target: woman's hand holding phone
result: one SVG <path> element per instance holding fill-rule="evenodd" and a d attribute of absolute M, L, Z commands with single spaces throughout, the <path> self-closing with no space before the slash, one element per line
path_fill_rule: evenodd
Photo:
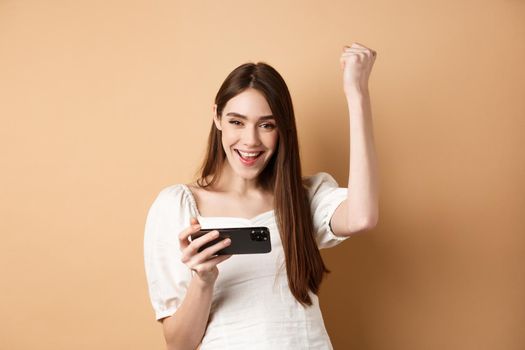
<path fill-rule="evenodd" d="M 217 265 L 231 257 L 233 255 L 224 255 L 214 256 L 216 252 L 230 245 L 231 239 L 225 239 L 199 252 L 198 251 L 201 246 L 215 239 L 219 236 L 219 232 L 215 230 L 208 233 L 194 240 L 190 241 L 189 236 L 198 232 L 201 228 L 196 218 L 191 218 L 190 226 L 179 234 L 179 241 L 182 254 L 181 261 L 193 271 L 194 271 L 201 281 L 209 285 L 214 284 L 218 276 L 218 270 Z"/>

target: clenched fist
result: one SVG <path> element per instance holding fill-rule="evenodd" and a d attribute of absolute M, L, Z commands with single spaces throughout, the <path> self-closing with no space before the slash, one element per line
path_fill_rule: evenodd
<path fill-rule="evenodd" d="M 357 43 L 354 43 L 350 46 L 345 45 L 343 48 L 343 52 L 340 59 L 341 68 L 343 69 L 343 86 L 345 94 L 348 94 L 357 91 L 366 91 L 368 88 L 368 82 L 371 71 L 377 55 L 375 51 Z"/>

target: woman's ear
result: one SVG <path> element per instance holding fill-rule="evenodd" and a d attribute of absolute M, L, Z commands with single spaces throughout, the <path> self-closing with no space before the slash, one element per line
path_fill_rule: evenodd
<path fill-rule="evenodd" d="M 217 106 L 218 105 L 214 104 L 213 109 L 213 118 L 215 125 L 216 126 L 218 130 L 222 130 L 221 123 L 220 124 L 220 119 L 217 115 Z"/>

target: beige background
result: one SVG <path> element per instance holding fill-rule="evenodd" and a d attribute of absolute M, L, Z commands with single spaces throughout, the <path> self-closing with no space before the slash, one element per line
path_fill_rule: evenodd
<path fill-rule="evenodd" d="M 173 183 L 188 182 L 202 159 L 215 93 L 230 70 L 247 61 L 266 61 L 279 70 L 289 85 L 296 110 L 305 175 L 327 170 L 345 187 L 348 168 L 348 117 L 338 59 L 343 45 L 358 41 L 379 52 L 370 83 L 380 175 L 380 223 L 377 228 L 322 253 L 332 273 L 322 286 L 321 301 L 326 325 L 336 349 L 404 350 L 409 349 L 523 349 L 525 345 L 525 151 L 525 0 L 459 1 L 198 1 L 30 1 L 0 0 L 0 185 L 0 273 L 0 349 L 163 349 L 163 337 L 148 300 L 143 263 L 143 231 L 147 210 L 160 189 Z"/>

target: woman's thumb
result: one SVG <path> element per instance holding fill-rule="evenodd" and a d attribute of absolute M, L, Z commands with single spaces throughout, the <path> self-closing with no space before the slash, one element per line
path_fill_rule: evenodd
<path fill-rule="evenodd" d="M 199 224 L 198 219 L 195 217 L 191 217 L 190 222 L 191 225 Z"/>

